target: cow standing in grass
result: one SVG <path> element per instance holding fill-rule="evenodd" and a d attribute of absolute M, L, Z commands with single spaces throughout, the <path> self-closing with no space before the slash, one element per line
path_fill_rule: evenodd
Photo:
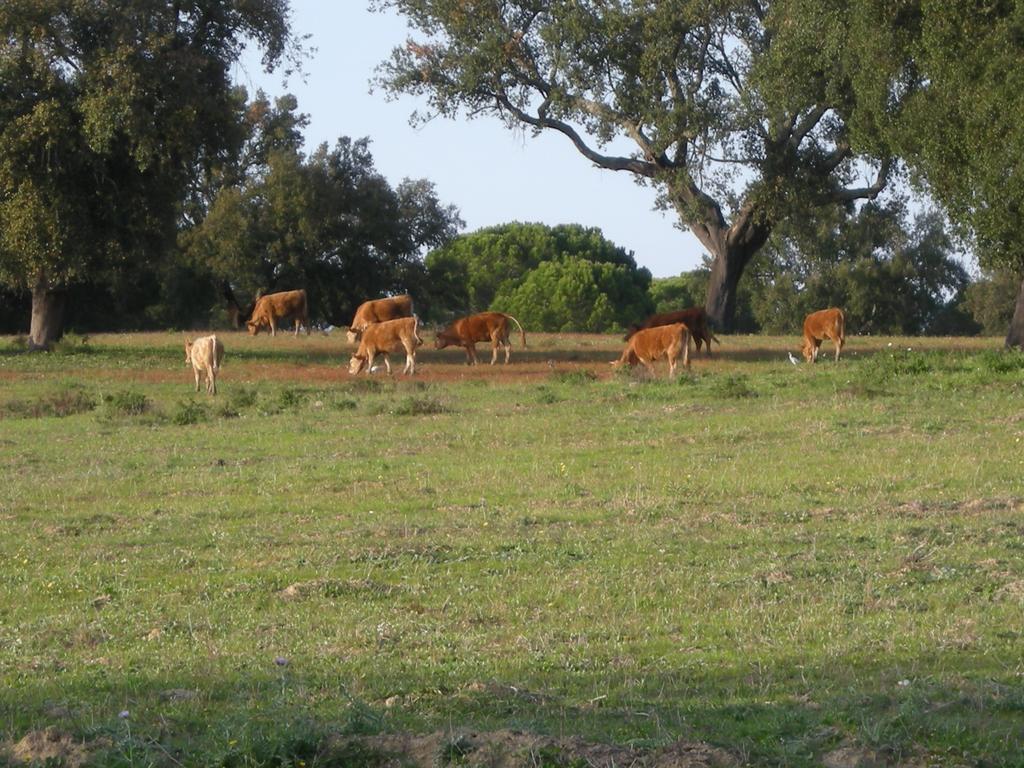
<path fill-rule="evenodd" d="M 386 298 L 366 301 L 359 305 L 347 332 L 347 339 L 349 343 L 356 343 L 360 338 L 363 332 L 372 324 L 402 318 L 413 317 L 413 299 L 408 294 Z"/>
<path fill-rule="evenodd" d="M 200 375 L 205 375 L 207 392 L 212 395 L 216 395 L 216 378 L 219 371 L 224 352 L 223 344 L 214 334 L 191 341 L 186 339 L 185 344 L 185 359 L 187 364 L 191 364 L 195 378 L 195 391 L 200 392 Z"/>
<path fill-rule="evenodd" d="M 370 371 L 373 367 L 374 360 L 378 354 L 383 355 L 387 373 L 392 374 L 388 354 L 404 349 L 406 353 L 406 363 L 402 373 L 415 374 L 415 356 L 417 347 L 423 343 L 418 334 L 418 318 L 414 316 L 369 325 L 363 332 L 358 349 L 350 359 L 349 371 L 353 376 L 363 370 Z"/>
<path fill-rule="evenodd" d="M 812 313 L 806 316 L 803 326 L 803 343 L 802 354 L 808 363 L 816 362 L 820 346 L 823 340 L 827 338 L 832 340 L 835 346 L 835 359 L 837 363 L 845 340 L 845 319 L 843 311 L 838 308 L 829 308 Z"/>
<path fill-rule="evenodd" d="M 669 363 L 669 378 L 674 377 L 677 363 L 681 358 L 686 368 L 690 366 L 689 352 L 690 332 L 685 324 L 677 323 L 668 325 L 639 330 L 631 336 L 619 360 L 612 363 L 614 366 L 643 364 L 651 374 L 656 375 L 652 362 L 663 357 L 667 358 Z"/>
<path fill-rule="evenodd" d="M 678 323 L 683 323 L 689 330 L 697 352 L 700 351 L 702 343 L 706 345 L 706 356 L 711 356 L 711 341 L 721 343 L 708 327 L 706 313 L 702 307 L 692 307 L 682 310 L 655 314 L 650 316 L 639 325 L 632 325 L 624 338 L 627 342 L 639 330 Z"/>
<path fill-rule="evenodd" d="M 496 363 L 499 347 L 504 348 L 505 364 L 509 364 L 511 349 L 509 338 L 509 321 L 514 322 L 520 331 L 522 343 L 525 349 L 526 343 L 525 332 L 517 319 L 510 315 L 498 312 L 483 312 L 458 319 L 436 335 L 435 349 L 443 349 L 449 346 L 461 346 L 465 348 L 467 356 L 467 364 L 474 366 L 477 362 L 475 343 L 488 341 L 492 342 L 492 353 L 491 366 Z"/>
<path fill-rule="evenodd" d="M 294 332 L 297 337 L 301 326 L 305 325 L 306 335 L 310 333 L 306 291 L 301 289 L 264 295 L 257 300 L 247 325 L 249 335 L 257 335 L 263 326 L 269 327 L 272 336 L 276 336 L 276 329 L 279 321 L 291 317 L 294 322 Z"/>

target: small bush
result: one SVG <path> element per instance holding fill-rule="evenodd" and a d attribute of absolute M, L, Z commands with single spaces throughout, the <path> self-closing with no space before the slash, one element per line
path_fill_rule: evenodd
<path fill-rule="evenodd" d="M 257 399 L 257 394 L 256 390 L 243 386 L 239 386 L 232 389 L 228 401 L 227 406 L 237 413 L 255 406 Z"/>
<path fill-rule="evenodd" d="M 309 396 L 309 392 L 305 390 L 296 388 L 286 388 L 281 391 L 278 400 L 282 409 L 295 409 L 300 407 L 305 403 Z"/>
<path fill-rule="evenodd" d="M 33 401 L 12 400 L 0 406 L 0 417 L 27 418 L 56 417 L 65 417 L 93 410 L 96 406 L 96 400 L 79 385 L 70 386 L 51 394 L 44 395 Z"/>
<path fill-rule="evenodd" d="M 578 369 L 570 371 L 558 371 L 552 374 L 550 378 L 554 381 L 565 384 L 576 385 L 586 384 L 597 380 L 597 374 L 590 370 L 586 369 Z"/>
<path fill-rule="evenodd" d="M 712 393 L 716 396 L 725 399 L 739 399 L 751 397 L 756 397 L 757 393 L 750 387 L 746 376 L 742 375 L 733 374 L 712 379 L 710 388 Z"/>
<path fill-rule="evenodd" d="M 977 357 L 982 369 L 994 373 L 1004 374 L 1024 370 L 1024 351 L 1013 349 L 1009 350 L 1001 349 L 997 350 L 986 350 Z"/>
<path fill-rule="evenodd" d="M 102 399 L 105 413 L 109 416 L 137 416 L 149 412 L 152 408 L 152 402 L 142 393 L 130 390 L 123 390 L 115 393 L 103 395 Z"/>
<path fill-rule="evenodd" d="M 176 425 L 182 426 L 194 424 L 202 421 L 206 421 L 209 417 L 209 408 L 204 404 L 195 400 L 182 400 L 178 402 L 176 410 L 171 417 L 171 421 Z"/>
<path fill-rule="evenodd" d="M 89 338 L 87 335 L 68 332 L 63 335 L 59 341 L 55 342 L 52 346 L 53 351 L 62 354 L 74 354 L 82 352 L 90 351 L 88 346 Z"/>
<path fill-rule="evenodd" d="M 329 401 L 330 408 L 340 411 L 350 410 L 354 410 L 358 404 L 356 400 L 350 398 L 343 397 L 339 398 L 334 398 Z"/>
<path fill-rule="evenodd" d="M 380 404 L 373 409 L 373 414 L 387 414 L 403 416 L 414 416 L 450 413 L 452 409 L 436 398 L 408 396 L 398 401 Z"/>

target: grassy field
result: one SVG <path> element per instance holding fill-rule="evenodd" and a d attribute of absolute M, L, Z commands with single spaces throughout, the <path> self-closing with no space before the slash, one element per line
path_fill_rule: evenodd
<path fill-rule="evenodd" d="M 14 339 L 0 337 L 0 765 L 33 758 L 40 764 L 280 766 L 486 763 L 469 733 L 506 734 L 508 764 L 563 766 L 600 764 L 581 744 L 607 744 L 646 760 L 673 744 L 680 764 L 998 766 L 1024 764 L 1024 355 L 1002 352 L 996 339 L 853 338 L 841 362 L 791 366 L 796 338 L 730 337 L 676 381 L 611 370 L 622 344 L 617 337 L 534 335 L 508 366 L 467 368 L 459 351 L 422 351 L 416 378 L 347 376 L 348 348 L 338 335 L 272 339 L 229 333 L 218 397 L 194 396 L 178 333 L 69 338 L 53 354 L 25 354 Z M 384 746 L 410 734 L 438 734 L 426 758 L 405 748 L 388 764 Z M 513 731 L 553 740 L 527 743 Z"/>

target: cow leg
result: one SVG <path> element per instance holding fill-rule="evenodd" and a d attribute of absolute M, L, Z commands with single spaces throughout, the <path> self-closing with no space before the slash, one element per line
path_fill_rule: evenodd
<path fill-rule="evenodd" d="M 835 347 L 835 361 L 838 362 L 840 357 L 841 351 L 844 344 L 844 339 L 841 337 L 837 337 L 839 338 L 834 339 Z"/>
<path fill-rule="evenodd" d="M 492 353 L 491 366 L 495 365 L 498 356 L 499 348 L 499 339 L 492 337 Z"/>
<path fill-rule="evenodd" d="M 195 391 L 198 393 L 200 390 L 200 372 L 198 369 L 194 369 L 195 385 Z"/>
<path fill-rule="evenodd" d="M 477 365 L 477 359 L 475 349 L 475 343 L 467 343 L 466 347 L 468 360 L 467 365 Z"/>
<path fill-rule="evenodd" d="M 216 369 L 211 368 L 209 373 L 210 387 L 210 392 L 212 395 L 216 395 Z"/>
<path fill-rule="evenodd" d="M 392 371 L 389 360 L 389 354 L 386 352 L 381 352 L 384 359 L 387 374 L 390 376 L 392 373 Z"/>
<path fill-rule="evenodd" d="M 276 324 L 275 319 L 271 316 L 269 323 L 271 331 L 272 337 L 276 337 Z"/>

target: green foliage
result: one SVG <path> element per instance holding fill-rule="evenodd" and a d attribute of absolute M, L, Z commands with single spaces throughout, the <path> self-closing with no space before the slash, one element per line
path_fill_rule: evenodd
<path fill-rule="evenodd" d="M 985 335 L 1004 335 L 1013 315 L 1015 299 L 1021 286 L 1021 277 L 1013 270 L 993 270 L 984 272 L 965 289 L 964 306 Z"/>
<path fill-rule="evenodd" d="M 308 291 L 311 319 L 341 325 L 350 321 L 356 305 L 367 298 L 407 290 L 419 296 L 427 293 L 422 250 L 441 246 L 453 236 L 461 223 L 456 208 L 440 204 L 432 184 L 425 180 L 405 180 L 394 189 L 375 168 L 367 139 L 355 141 L 342 137 L 330 151 L 324 144 L 306 158 L 294 147 L 269 150 L 264 163 L 253 166 L 233 185 L 220 188 L 201 223 L 181 237 L 186 256 L 195 265 L 205 266 L 216 280 L 225 280 L 246 296 L 301 287 Z"/>
<path fill-rule="evenodd" d="M 91 411 L 98 405 L 95 399 L 82 385 L 73 384 L 63 387 L 55 392 L 43 395 L 31 400 L 14 399 L 4 402 L 0 408 L 0 418 L 26 418 L 65 417 Z"/>
<path fill-rule="evenodd" d="M 755 328 L 771 333 L 799 333 L 806 313 L 836 305 L 846 310 L 847 333 L 895 334 L 961 333 L 974 330 L 968 319 L 954 315 L 970 278 L 954 256 L 952 243 L 941 217 L 930 211 L 907 224 L 904 208 L 897 202 L 885 204 L 867 203 L 855 211 L 841 212 L 809 222 L 797 221 L 781 227 L 751 267 L 748 296 Z"/>
<path fill-rule="evenodd" d="M 120 390 L 102 396 L 105 415 L 110 416 L 137 416 L 145 414 L 152 409 L 152 403 L 144 393 L 134 390 Z"/>
<path fill-rule="evenodd" d="M 204 403 L 193 399 L 184 399 L 179 401 L 174 412 L 171 417 L 171 422 L 176 425 L 183 426 L 199 423 L 208 420 L 210 413 L 210 407 Z"/>
<path fill-rule="evenodd" d="M 0 281 L 25 288 L 42 278 L 49 286 L 64 285 L 119 269 L 127 263 L 158 259 L 174 241 L 181 202 L 191 181 L 237 148 L 240 99 L 229 79 L 230 67 L 246 41 L 254 41 L 264 52 L 264 64 L 270 69 L 294 49 L 286 6 L 277 0 L 241 5 L 215 0 L 187 4 L 144 0 L 71 4 L 46 0 L 34 3 L 3 3 L 0 11 L 0 131 Z"/>
<path fill-rule="evenodd" d="M 650 276 L 646 270 L 635 270 L 626 265 L 591 261 L 577 257 L 564 257 L 557 260 L 544 262 L 528 272 L 519 284 L 508 283 L 500 289 L 492 304 L 494 310 L 511 313 L 527 328 L 543 331 L 573 331 L 596 332 L 619 330 L 650 313 L 651 305 L 647 292 Z"/>
<path fill-rule="evenodd" d="M 532 271 L 546 262 L 572 257 L 596 263 L 619 265 L 634 273 L 638 283 L 649 282 L 650 276 L 646 269 L 637 269 L 633 254 L 605 239 L 599 229 L 572 225 L 551 226 L 516 222 L 483 229 L 457 237 L 449 244 L 428 254 L 425 262 L 431 284 L 439 295 L 438 310 L 447 310 L 452 316 L 498 308 L 495 301 L 500 294 L 507 295 L 524 282 Z"/>
<path fill-rule="evenodd" d="M 843 1 L 790 0 L 768 4 L 694 1 L 651 3 L 536 2 L 529 0 L 474 4 L 425 0 L 379 0 L 375 5 L 407 16 L 415 36 L 380 66 L 378 81 L 389 93 L 423 96 L 428 106 L 418 117 L 491 114 L 508 127 L 559 133 L 590 162 L 609 170 L 626 171 L 659 191 L 658 206 L 672 209 L 711 254 L 716 267 L 707 298 L 717 321 L 731 323 L 735 284 L 774 226 L 788 217 L 874 195 L 887 184 L 890 155 L 879 133 L 855 146 L 850 139 L 848 122 L 855 102 L 854 80 L 862 68 L 873 64 L 862 48 L 850 45 L 852 17 Z M 867 187 L 851 184 L 867 165 L 877 170 Z M 485 307 L 470 290 L 471 308 Z M 620 155 L 617 140 L 634 145 Z M 890 91 L 894 109 L 902 92 Z"/>
<path fill-rule="evenodd" d="M 649 291 L 652 300 L 654 304 L 653 312 L 660 313 L 682 310 L 694 306 L 703 306 L 707 290 L 708 274 L 707 270 L 696 270 L 691 272 L 683 273 L 675 277 L 653 279 Z"/>

